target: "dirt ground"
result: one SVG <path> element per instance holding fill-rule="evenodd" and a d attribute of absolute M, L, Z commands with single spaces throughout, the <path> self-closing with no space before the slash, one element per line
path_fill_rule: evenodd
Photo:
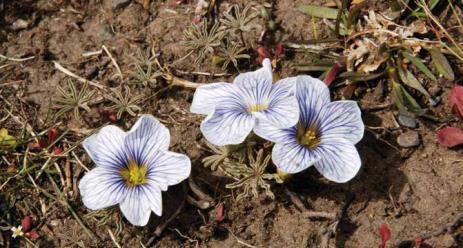
<path fill-rule="evenodd" d="M 191 158 L 193 169 L 192 176 L 201 189 L 213 196 L 217 204 L 204 210 L 187 203 L 181 213 L 169 224 L 160 237 L 153 236 L 157 221 L 155 216 L 147 227 L 137 228 L 132 226 L 115 211 L 110 216 L 92 216 L 90 211 L 83 206 L 77 192 L 70 191 L 68 202 L 98 238 L 88 236 L 70 212 L 54 201 L 47 202 L 52 210 L 45 215 L 39 215 L 42 204 L 39 200 L 40 191 L 10 186 L 0 193 L 0 211 L 5 211 L 7 195 L 14 191 L 18 205 L 10 213 L 12 221 L 17 225 L 25 213 L 32 214 L 40 236 L 34 243 L 40 247 L 114 247 L 108 231 L 117 228 L 118 223 L 122 223 L 123 229 L 116 239 L 124 247 L 138 247 L 149 242 L 152 247 L 317 247 L 331 221 L 305 217 L 285 192 L 285 187 L 296 193 L 308 209 L 316 211 L 339 212 L 346 206 L 331 247 L 377 247 L 380 242 L 379 226 L 385 222 L 391 230 L 390 245 L 438 230 L 463 212 L 463 148 L 449 149 L 439 146 L 434 133 L 445 124 L 420 117 L 416 130 L 420 137 L 420 146 L 412 148 L 401 148 L 396 141 L 396 137 L 410 129 L 398 125 L 395 119 L 396 109 L 391 105 L 384 108 L 362 110 L 366 127 L 364 139 L 357 146 L 363 162 L 360 172 L 351 182 L 338 184 L 327 181 L 313 168 L 273 188 L 275 199 L 271 200 L 262 195 L 258 198 L 239 202 L 233 201 L 234 193 L 224 185 L 231 180 L 218 172 L 212 172 L 201 164 L 202 159 L 210 154 L 198 127 L 202 117 L 188 112 L 194 91 L 183 87 L 170 86 L 161 78 L 150 87 L 134 87 L 134 93 L 147 96 L 140 105 L 143 113 L 151 113 L 162 121 L 171 131 L 171 150 L 187 154 Z M 50 115 L 51 102 L 57 94 L 57 86 L 65 86 L 66 75 L 54 67 L 54 61 L 81 77 L 99 82 L 110 87 L 118 83 L 117 71 L 111 60 L 105 53 L 84 57 L 84 53 L 100 50 L 105 44 L 116 61 L 125 77 L 133 77 L 132 57 L 136 50 L 156 46 L 162 61 L 176 61 L 189 53 L 182 44 L 183 33 L 195 17 L 195 1 L 187 1 L 174 7 L 163 1 L 154 1 L 147 11 L 140 2 L 132 1 L 114 10 L 112 0 L 42 0 L 0 1 L 0 54 L 16 58 L 35 57 L 27 61 L 15 63 L 11 72 L 4 78 L 0 77 L 1 108 L 11 109 L 5 102 L 19 104 L 14 113 L 27 120 L 33 130 L 40 132 L 58 123 Z M 302 42 L 316 38 L 312 31 L 311 18 L 294 8 L 302 3 L 325 4 L 320 0 L 281 0 L 271 2 L 274 18 L 278 26 L 273 37 L 259 43 L 259 30 L 248 34 L 253 50 L 261 45 L 271 47 L 278 42 Z M 179 77 L 198 83 L 232 80 L 238 71 L 230 69 L 225 76 L 196 75 L 191 72 L 225 73 L 220 67 L 211 64 L 209 59 L 195 65 L 193 54 L 175 64 L 175 74 Z M 108 122 L 102 118 L 98 105 L 82 116 L 82 124 L 73 119 L 59 119 L 59 128 L 69 130 L 71 142 Z M 460 226 L 453 238 L 450 234 L 439 235 L 426 241 L 426 247 L 463 247 L 463 230 Z M 368 86 L 352 96 L 362 106 L 383 104 L 390 101 L 389 97 L 377 98 Z M 292 65 L 305 62 L 305 54 L 292 54 L 280 62 L 281 78 L 298 74 Z M 438 85 L 442 99 L 447 99 L 453 83 L 440 78 L 437 82 L 427 82 L 426 89 Z M 462 126 L 451 118 L 451 111 L 444 100 L 432 110 L 438 117 L 451 119 L 455 126 Z M 12 117 L 0 124 L 16 136 L 26 131 Z M 174 204 L 178 191 L 183 192 L 186 183 L 170 190 L 164 196 L 165 204 Z M 317 20 L 318 29 L 317 38 L 329 38 L 333 35 L 323 22 Z M 219 225 L 213 224 L 220 204 L 224 206 L 225 220 Z M 127 129 L 135 122 L 135 117 L 127 116 L 117 124 Z M 84 164 L 91 168 L 93 164 L 80 147 L 76 151 Z M 27 20 L 27 27 L 13 31 L 11 26 L 18 19 Z M 379 12 L 389 1 L 377 1 L 367 7 Z M 240 65 L 240 71 L 253 70 L 258 67 L 251 61 Z M 221 1 L 219 11 L 225 11 L 233 3 L 244 3 L 239 1 Z M 32 246 L 27 242 L 16 240 L 9 244 L 13 247 Z M 463 73 L 461 65 L 454 67 L 457 80 Z M 3 231 L 3 238 L 8 239 L 11 235 L 9 231 Z M 2 159 L 0 170 L 6 170 L 6 165 Z M 58 166 L 65 166 L 63 160 L 58 162 Z M 3 109 L 0 118 L 8 114 Z M 104 217 L 111 219 L 102 224 Z M 81 170 L 76 180 L 84 174 Z"/>

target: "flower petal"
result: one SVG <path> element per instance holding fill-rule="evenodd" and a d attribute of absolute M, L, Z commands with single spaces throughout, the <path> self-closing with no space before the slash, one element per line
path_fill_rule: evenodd
<path fill-rule="evenodd" d="M 160 187 L 163 191 L 167 190 L 168 186 L 177 184 L 186 179 L 190 175 L 191 169 L 191 162 L 189 158 L 185 155 L 173 152 L 165 151 L 159 151 L 156 155 L 148 164 L 148 176 L 149 180 L 153 182 Z"/>
<path fill-rule="evenodd" d="M 361 113 L 360 109 L 355 101 L 336 101 L 327 104 L 321 111 L 320 118 L 319 132 L 321 137 L 322 143 L 324 139 L 339 138 L 344 138 L 355 144 L 359 142 L 363 137 L 364 133 L 364 125 L 361 117 Z"/>
<path fill-rule="evenodd" d="M 97 132 L 84 140 L 82 145 L 91 158 L 95 163 L 98 166 L 109 168 L 119 168 L 125 165 L 127 161 L 126 156 L 124 152 L 124 140 L 126 136 L 125 132 L 116 126 L 112 125 L 109 125 L 104 127 Z"/>
<path fill-rule="evenodd" d="M 105 167 L 96 167 L 84 176 L 79 183 L 79 188 L 83 203 L 88 208 L 94 210 L 102 209 L 122 202 L 128 194 L 128 190 L 118 173 L 112 169 L 109 169 Z"/>
<path fill-rule="evenodd" d="M 296 85 L 296 77 L 281 80 L 275 84 L 274 84 L 269 96 L 270 101 L 266 110 L 259 112 L 255 113 L 255 114 L 259 121 L 264 121 L 269 122 L 274 125 L 281 128 L 288 128 L 296 125 L 299 119 L 299 106 L 296 97 L 293 96 L 293 89 Z"/>
<path fill-rule="evenodd" d="M 312 165 L 320 159 L 315 152 L 304 147 L 299 144 L 295 141 L 288 143 L 278 143 L 273 147 L 272 154 L 272 160 L 278 168 L 287 173 L 297 173 L 306 169 Z"/>
<path fill-rule="evenodd" d="M 262 138 L 272 142 L 275 143 L 289 143 L 296 139 L 296 129 L 295 127 L 287 128 L 279 128 L 272 124 L 264 121 L 256 120 L 257 122 L 253 130 L 255 134 Z"/>
<path fill-rule="evenodd" d="M 212 113 L 214 109 L 218 102 L 220 102 L 223 98 L 228 96 L 231 91 L 235 91 L 235 86 L 232 84 L 221 82 L 217 83 L 213 83 L 202 86 L 196 89 L 194 95 L 192 104 L 189 110 L 193 113 L 207 115 Z"/>
<path fill-rule="evenodd" d="M 241 100 L 247 107 L 254 105 L 265 105 L 269 103 L 269 96 L 272 89 L 272 73 L 271 64 L 269 59 L 265 59 L 263 62 L 263 67 L 260 69 L 253 72 L 241 73 L 235 78 L 234 83 L 237 86 Z"/>
<path fill-rule="evenodd" d="M 139 164 L 146 164 L 148 159 L 151 157 L 153 157 L 158 150 L 162 150 L 167 151 L 170 141 L 170 134 L 168 129 L 155 118 L 150 115 L 143 115 L 135 124 L 132 128 L 127 134 L 127 136 L 124 141 L 128 156 Z"/>
<path fill-rule="evenodd" d="M 146 190 L 143 186 L 137 186 L 130 189 L 128 194 L 124 201 L 120 204 L 120 208 L 123 214 L 128 221 L 132 224 L 138 226 L 144 226 L 148 223 L 151 212 L 152 211 L 150 201 L 151 195 L 147 194 L 153 194 L 154 198 L 156 193 Z M 155 202 L 159 202 L 159 198 L 156 198 Z M 162 202 L 162 198 L 160 201 Z"/>
<path fill-rule="evenodd" d="M 221 106 L 216 108 L 213 114 L 208 116 L 201 124 L 200 128 L 202 133 L 209 142 L 217 146 L 223 146 L 233 144 L 239 144 L 243 142 L 251 131 L 255 123 L 255 117 L 234 107 L 223 107 Z"/>
<path fill-rule="evenodd" d="M 358 152 L 355 146 L 350 142 L 344 139 L 331 139 L 321 144 L 315 151 L 321 160 L 316 163 L 315 164 L 316 169 L 325 177 L 330 180 L 339 183 L 343 183 L 352 179 L 358 172 L 361 166 L 361 160 Z"/>
<path fill-rule="evenodd" d="M 316 125 L 320 111 L 326 104 L 330 103 L 330 95 L 328 87 L 321 81 L 317 79 L 313 78 L 309 76 L 297 76 L 296 92 L 296 96 L 299 103 L 300 113 L 300 121 L 306 125 L 306 127 L 310 127 Z"/>

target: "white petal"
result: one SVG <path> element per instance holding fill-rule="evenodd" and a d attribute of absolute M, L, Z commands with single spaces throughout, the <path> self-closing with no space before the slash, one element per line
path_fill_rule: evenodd
<path fill-rule="evenodd" d="M 269 96 L 270 101 L 266 110 L 256 113 L 255 114 L 259 121 L 265 121 L 270 123 L 278 127 L 283 128 L 287 128 L 292 127 L 298 123 L 299 117 L 299 106 L 296 98 L 293 94 L 292 88 L 296 86 L 296 78 L 290 78 L 286 80 L 281 80 L 273 85 L 271 92 Z"/>
<path fill-rule="evenodd" d="M 328 87 L 321 81 L 317 79 L 313 78 L 309 76 L 298 76 L 297 79 L 296 92 L 296 96 L 299 103 L 300 111 L 300 121 L 304 123 L 308 127 L 316 125 L 318 121 L 320 112 L 323 107 L 330 102 L 330 95 Z"/>
<path fill-rule="evenodd" d="M 272 88 L 272 73 L 270 61 L 267 58 L 263 63 L 263 67 L 260 69 L 253 72 L 241 73 L 235 78 L 234 83 L 237 87 L 239 91 L 239 96 L 242 102 L 244 102 L 247 107 L 258 104 L 265 105 L 269 104 L 269 98 Z"/>
<path fill-rule="evenodd" d="M 221 82 L 217 83 L 213 83 L 202 86 L 196 89 L 194 95 L 192 104 L 189 110 L 193 113 L 207 115 L 212 113 L 214 109 L 218 102 L 219 102 L 229 95 L 231 91 L 237 91 L 233 88 L 237 87 L 232 84 Z"/>
<path fill-rule="evenodd" d="M 256 120 L 256 124 L 253 130 L 255 134 L 262 138 L 275 143 L 287 143 L 291 142 L 295 139 L 295 135 L 296 131 L 295 127 L 287 128 L 279 128 L 274 125 L 269 123 L 265 121 Z"/>
<path fill-rule="evenodd" d="M 116 126 L 110 125 L 102 128 L 96 133 L 85 139 L 82 144 L 84 148 L 94 162 L 98 166 L 109 168 L 120 168 L 126 164 L 127 160 L 124 150 L 124 140 L 126 136 L 125 132 Z"/>
<path fill-rule="evenodd" d="M 145 185 L 140 189 L 143 191 L 146 198 L 149 204 L 151 209 L 156 215 L 161 216 L 162 216 L 163 207 L 162 194 L 161 189 L 156 185 L 152 183 L 149 183 Z"/>
<path fill-rule="evenodd" d="M 84 205 L 90 209 L 97 210 L 105 208 L 119 203 L 123 201 L 127 195 L 127 188 L 118 173 L 118 171 L 104 167 L 96 167 L 84 176 L 79 183 L 79 189 Z"/>
<path fill-rule="evenodd" d="M 251 131 L 255 123 L 255 120 L 253 116 L 236 108 L 224 107 L 217 107 L 212 115 L 209 115 L 201 124 L 201 131 L 207 140 L 211 143 L 217 146 L 222 146 L 234 144 L 239 144 L 243 142 Z"/>
<path fill-rule="evenodd" d="M 132 224 L 138 226 L 144 226 L 148 223 L 152 208 L 151 210 L 150 196 L 146 193 L 150 194 L 155 193 L 144 189 L 144 186 L 135 186 L 137 187 L 131 188 L 127 196 L 124 201 L 120 204 L 120 208 L 123 214 L 128 221 Z M 157 203 L 160 199 L 155 198 Z"/>
<path fill-rule="evenodd" d="M 297 173 L 306 169 L 313 165 L 319 158 L 313 151 L 308 149 L 298 144 L 295 140 L 290 143 L 278 143 L 274 145 L 272 152 L 272 160 L 277 167 L 283 171 L 287 173 Z"/>
<path fill-rule="evenodd" d="M 316 149 L 316 152 L 322 159 L 315 164 L 316 169 L 325 177 L 330 180 L 338 183 L 342 183 L 346 182 L 350 180 L 357 174 L 359 170 L 361 165 L 361 161 L 358 152 L 355 147 L 352 143 L 344 139 L 330 139 L 329 142 L 325 142 Z"/>
<path fill-rule="evenodd" d="M 275 91 L 279 93 L 283 91 L 283 92 L 287 92 L 290 94 L 294 95 L 296 90 L 297 85 L 297 81 L 298 77 L 287 77 L 289 78 L 285 78 L 278 81 L 273 85 L 273 90 L 271 91 L 275 92 Z"/>
<path fill-rule="evenodd" d="M 355 101 L 336 101 L 328 104 L 324 107 L 320 116 L 320 126 L 319 130 L 321 137 L 323 143 L 323 139 L 339 138 L 343 138 L 348 140 L 354 144 L 358 142 L 363 138 L 364 130 L 364 125 L 361 117 L 361 113 L 360 109 Z"/>
<path fill-rule="evenodd" d="M 128 156 L 140 164 L 146 164 L 146 161 L 151 157 L 155 155 L 158 150 L 163 150 L 167 151 L 170 141 L 170 134 L 168 129 L 155 118 L 150 115 L 143 115 L 136 123 L 128 133 L 124 141 Z"/>
<path fill-rule="evenodd" d="M 159 151 L 155 157 L 148 163 L 148 176 L 149 180 L 156 184 L 163 190 L 166 191 L 168 186 L 177 184 L 186 179 L 190 175 L 191 169 L 191 162 L 189 158 L 185 155 L 173 152 L 165 151 Z"/>

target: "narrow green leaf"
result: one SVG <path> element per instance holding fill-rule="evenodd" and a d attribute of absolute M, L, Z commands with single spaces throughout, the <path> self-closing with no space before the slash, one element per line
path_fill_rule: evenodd
<path fill-rule="evenodd" d="M 429 5 L 429 9 L 432 10 L 435 8 L 440 1 L 441 0 L 430 0 L 428 4 Z"/>
<path fill-rule="evenodd" d="M 399 110 L 404 111 L 408 111 L 418 115 L 421 115 L 425 113 L 425 110 L 421 108 L 419 104 L 416 101 L 406 90 L 401 84 L 392 80 L 391 82 L 392 84 L 392 98 L 399 109 Z"/>
<path fill-rule="evenodd" d="M 299 5 L 297 9 L 302 12 L 314 17 L 332 19 L 337 19 L 338 11 L 338 9 L 336 9 L 307 4 L 308 5 Z"/>
<path fill-rule="evenodd" d="M 308 72 L 311 71 L 328 71 L 333 66 L 329 66 L 311 65 L 297 65 L 293 67 L 298 71 Z"/>
<path fill-rule="evenodd" d="M 407 59 L 413 64 L 430 79 L 434 81 L 438 80 L 437 79 L 436 77 L 431 71 L 422 61 L 411 54 L 407 52 L 402 52 L 403 56 Z"/>
<path fill-rule="evenodd" d="M 455 80 L 455 76 L 453 70 L 450 65 L 449 61 L 447 59 L 443 54 L 438 48 L 433 48 L 429 50 L 429 51 L 432 58 L 432 61 L 438 72 L 445 78 L 451 81 Z"/>
<path fill-rule="evenodd" d="M 429 98 L 430 98 L 430 95 L 422 85 L 420 81 L 408 70 L 404 69 L 400 66 L 398 66 L 398 70 L 399 76 L 403 83 L 410 87 L 415 89 L 419 91 L 421 93 Z"/>

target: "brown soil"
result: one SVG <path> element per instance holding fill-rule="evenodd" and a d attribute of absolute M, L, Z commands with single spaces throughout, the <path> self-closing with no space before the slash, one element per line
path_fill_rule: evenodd
<path fill-rule="evenodd" d="M 225 205 L 225 221 L 220 225 L 209 224 L 218 216 L 216 206 L 203 211 L 187 203 L 179 216 L 173 220 L 162 234 L 152 242 L 152 247 L 245 247 L 244 243 L 258 247 L 317 247 L 330 221 L 305 218 L 284 192 L 284 186 L 297 193 L 309 209 L 317 211 L 338 212 L 351 199 L 346 212 L 341 220 L 333 246 L 340 247 L 377 247 L 380 240 L 378 229 L 380 224 L 387 223 L 392 232 L 391 244 L 404 240 L 413 239 L 421 234 L 435 231 L 453 220 L 455 216 L 463 211 L 463 175 L 462 148 L 451 150 L 439 146 L 433 134 L 442 124 L 422 119 L 417 130 L 421 138 L 421 144 L 418 148 L 402 149 L 395 142 L 396 137 L 407 129 L 395 127 L 393 106 L 382 110 L 364 112 L 365 124 L 374 128 L 366 130 L 364 139 L 357 145 L 363 161 L 361 172 L 350 183 L 338 184 L 328 182 L 313 169 L 288 181 L 285 185 L 274 186 L 275 200 L 266 199 L 263 195 L 257 199 L 237 203 L 232 200 L 232 192 L 224 187 L 228 179 L 203 167 L 201 161 L 208 153 L 199 128 L 201 117 L 188 112 L 194 91 L 178 87 L 168 87 L 161 81 L 151 88 L 138 88 L 138 92 L 152 96 L 142 104 L 143 112 L 152 114 L 164 122 L 172 134 L 171 150 L 187 154 L 192 160 L 194 177 L 200 187 Z M 58 85 L 65 85 L 65 75 L 54 68 L 52 61 L 56 61 L 78 75 L 109 85 L 116 84 L 113 75 L 117 72 L 106 55 L 83 57 L 82 53 L 99 50 L 103 44 L 108 47 L 123 72 L 129 74 L 132 69 L 130 56 L 138 48 L 145 48 L 154 44 L 160 49 L 162 60 L 173 61 L 188 54 L 180 42 L 183 38 L 183 31 L 191 22 L 195 5 L 193 0 L 174 8 L 165 3 L 154 3 L 148 12 L 137 1 L 117 10 L 112 10 L 110 0 L 24 1 L 0 1 L 4 8 L 0 12 L 0 53 L 9 57 L 22 57 L 35 56 L 34 59 L 15 65 L 14 72 L 1 82 L 9 84 L 0 88 L 1 95 L 10 102 L 19 102 L 23 115 L 35 130 L 45 130 L 54 123 L 47 114 Z M 82 205 L 78 196 L 74 196 L 69 202 L 101 240 L 89 238 L 71 215 L 64 209 L 53 211 L 46 216 L 35 216 L 41 236 L 37 242 L 41 247 L 113 247 L 107 228 L 115 229 L 115 220 L 99 227 L 94 219 L 85 217 L 90 212 Z M 300 3 L 321 3 L 326 1 L 280 0 L 275 5 L 275 19 L 279 25 L 277 39 L 284 41 L 301 41 L 313 39 L 310 18 L 293 9 Z M 123 247 L 139 247 L 150 240 L 156 226 L 155 219 L 147 228 L 134 228 L 124 221 L 123 233 L 116 238 Z M 84 116 L 84 125 L 71 121 L 64 126 L 82 131 L 100 127 L 104 122 L 95 108 Z M 221 73 L 221 68 L 206 62 L 195 66 L 191 55 L 176 65 L 176 70 Z M 463 247 L 463 233 L 458 244 L 448 235 L 441 235 L 425 242 L 432 247 Z M 177 75 L 198 83 L 224 80 L 229 82 L 235 76 L 219 77 Z M 17 190 L 19 199 L 28 198 L 35 208 L 40 209 L 36 191 L 25 190 Z M 297 74 L 289 65 L 303 62 L 304 57 L 297 54 L 292 62 L 282 62 L 282 76 Z M 24 128 L 10 119 L 0 124 L 15 134 L 22 133 Z M 371 93 L 361 93 L 359 103 L 384 103 L 384 99 L 377 100 Z M 10 30 L 11 24 L 19 18 L 26 20 L 30 25 L 21 31 Z M 433 82 L 443 88 L 442 98 L 446 99 L 452 84 L 448 82 Z M 450 111 L 444 102 L 435 110 L 441 116 L 450 116 Z M 328 38 L 331 32 L 320 21 L 319 38 Z M 129 128 L 136 118 L 128 117 L 120 125 Z M 391 130 L 380 136 L 375 132 L 382 129 Z M 82 156 L 86 165 L 93 166 L 88 157 Z M 222 3 L 221 9 L 227 9 L 230 3 Z M 251 70 L 255 66 L 247 66 L 242 70 Z M 164 199 L 176 199 L 165 194 Z M 77 154 L 84 154 L 80 147 Z M 27 245 L 21 241 L 15 245 Z M 12 215 L 20 216 L 19 212 Z"/>

